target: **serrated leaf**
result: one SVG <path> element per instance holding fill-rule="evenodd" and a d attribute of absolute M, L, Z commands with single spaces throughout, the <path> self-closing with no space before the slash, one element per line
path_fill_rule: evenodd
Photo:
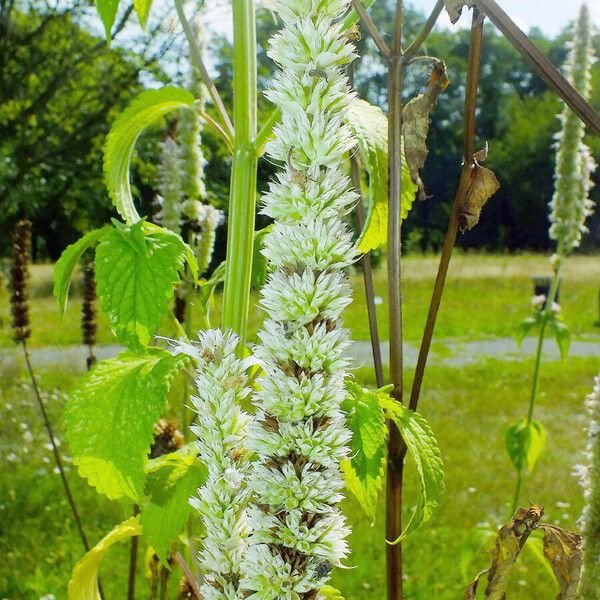
<path fill-rule="evenodd" d="M 358 142 L 360 152 L 369 175 L 369 203 L 365 225 L 358 242 L 359 251 L 365 253 L 377 248 L 387 242 L 388 203 L 388 131 L 387 117 L 379 107 L 374 106 L 363 100 L 356 100 L 350 107 L 346 123 L 351 127 Z M 417 192 L 417 187 L 412 180 L 403 154 L 402 170 L 401 218 L 405 219 L 411 208 Z"/>
<path fill-rule="evenodd" d="M 343 461 L 342 467 L 344 474 L 347 488 L 355 496 L 362 508 L 369 517 L 374 519 L 377 505 L 377 500 L 382 487 L 387 436 L 387 430 L 384 416 L 377 393 L 364 389 L 359 385 L 353 382 L 348 382 L 347 387 L 348 394 L 342 405 L 343 410 L 347 413 L 347 426 L 352 431 L 351 454 L 352 458 L 348 461 Z"/>
<path fill-rule="evenodd" d="M 446 66 L 443 61 L 437 60 L 434 64 L 425 92 L 416 96 L 406 103 L 402 115 L 402 135 L 404 142 L 404 151 L 411 178 L 414 183 L 418 187 L 420 199 L 425 199 L 424 187 L 419 174 L 425 163 L 428 151 L 426 142 L 429 128 L 430 113 L 437 102 L 439 96 L 449 83 Z"/>
<path fill-rule="evenodd" d="M 544 427 L 537 421 L 532 419 L 529 424 L 524 418 L 507 429 L 505 436 L 505 443 L 508 454 L 515 468 L 520 472 L 526 467 L 531 472 L 542 453 L 546 442 L 546 432 Z"/>
<path fill-rule="evenodd" d="M 506 599 L 506 593 L 511 571 L 527 539 L 534 530 L 543 514 L 543 509 L 536 506 L 530 506 L 529 509 L 519 508 L 512 519 L 499 530 L 496 538 L 491 567 L 487 570 L 479 574 L 467 588 L 464 595 L 464 600 L 475 600 L 477 596 L 477 589 L 482 578 L 486 576 L 488 581 L 484 597 L 489 600 L 502 600 Z"/>
<path fill-rule="evenodd" d="M 113 125 L 106 141 L 104 156 L 104 176 L 109 195 L 118 212 L 127 223 L 131 224 L 137 222 L 140 218 L 134 206 L 129 177 L 130 164 L 135 144 L 142 131 L 159 118 L 173 110 L 192 106 L 194 102 L 194 96 L 185 89 L 169 86 L 156 90 L 146 90 L 136 97 L 126 110 L 119 115 Z"/>
<path fill-rule="evenodd" d="M 174 286 L 179 280 L 178 272 L 182 267 L 186 252 L 184 243 L 178 235 L 165 229 L 159 228 L 144 236 L 142 220 L 130 227 L 122 226 L 108 230 L 97 248 L 95 261 L 97 292 L 101 306 L 108 316 L 117 337 L 131 349 L 146 346 L 156 331 L 174 295 Z"/>
<path fill-rule="evenodd" d="M 75 243 L 70 245 L 64 250 L 56 264 L 54 270 L 54 285 L 53 292 L 62 313 L 66 310 L 71 276 L 74 269 L 85 252 L 88 249 L 95 245 L 110 228 L 108 225 L 102 228 L 93 230 L 86 234 Z"/>
<path fill-rule="evenodd" d="M 99 15 L 104 25 L 107 42 L 110 44 L 112 27 L 115 21 L 119 6 L 121 0 L 95 0 L 96 8 Z"/>
<path fill-rule="evenodd" d="M 569 328 L 564 322 L 559 320 L 554 316 L 548 323 L 548 327 L 556 342 L 562 359 L 566 359 L 569 354 L 571 340 L 571 336 Z"/>
<path fill-rule="evenodd" d="M 143 496 L 146 475 L 145 470 L 153 437 L 153 426 L 162 414 L 172 378 L 182 367 L 186 360 L 180 356 L 175 357 L 165 350 L 158 348 L 148 348 L 144 355 L 126 351 L 115 358 L 100 362 L 86 377 L 73 394 L 65 409 L 66 436 L 74 462 L 80 473 L 99 492 L 111 499 L 127 497 L 139 503 Z"/>
<path fill-rule="evenodd" d="M 77 562 L 73 570 L 68 586 L 68 600 L 102 600 L 98 587 L 98 570 L 103 557 L 113 544 L 125 541 L 140 534 L 142 529 L 137 517 L 132 517 L 117 526 Z"/>
<path fill-rule="evenodd" d="M 524 319 L 519 325 L 515 333 L 515 338 L 518 346 L 520 347 L 522 343 L 525 338 L 531 331 L 540 321 L 539 317 L 540 313 L 538 312 L 535 316 L 531 316 Z"/>
<path fill-rule="evenodd" d="M 328 585 L 321 588 L 319 592 L 318 600 L 344 600 L 344 598 L 339 590 L 336 589 Z"/>
<path fill-rule="evenodd" d="M 415 530 L 422 524 L 428 521 L 440 503 L 445 486 L 444 479 L 443 463 L 440 450 L 434 435 L 427 421 L 418 413 L 410 410 L 398 402 L 386 395 L 380 394 L 379 399 L 387 417 L 396 424 L 409 451 L 415 462 L 420 482 L 420 491 L 417 505 L 404 530 L 397 539 L 387 543 L 397 543 Z"/>
<path fill-rule="evenodd" d="M 146 29 L 147 20 L 149 15 L 152 3 L 152 0 L 134 0 L 133 2 L 134 8 L 138 16 L 141 25 L 144 30 Z"/>
<path fill-rule="evenodd" d="M 140 513 L 140 522 L 143 527 L 143 536 L 154 549 L 163 564 L 167 566 L 167 553 L 181 532 L 192 509 L 189 499 L 203 483 L 206 477 L 206 468 L 198 460 L 188 446 L 178 451 L 167 454 L 155 459 L 149 460 L 146 469 L 147 476 L 145 488 L 145 494 L 148 498 Z"/>

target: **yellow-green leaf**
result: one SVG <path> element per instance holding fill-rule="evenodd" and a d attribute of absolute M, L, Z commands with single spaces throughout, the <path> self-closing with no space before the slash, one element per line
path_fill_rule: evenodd
<path fill-rule="evenodd" d="M 102 600 L 98 588 L 98 570 L 103 557 L 110 547 L 116 543 L 125 541 L 135 536 L 140 535 L 142 528 L 137 517 L 132 517 L 117 526 L 77 562 L 73 570 L 68 586 L 68 600 Z"/>

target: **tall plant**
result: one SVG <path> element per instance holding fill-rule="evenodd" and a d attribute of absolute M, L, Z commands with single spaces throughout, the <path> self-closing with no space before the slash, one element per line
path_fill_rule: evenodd
<path fill-rule="evenodd" d="M 546 439 L 546 433 L 542 424 L 534 418 L 539 386 L 541 363 L 545 338 L 547 333 L 554 336 L 563 358 L 568 355 L 571 334 L 559 314 L 559 307 L 556 302 L 564 258 L 578 246 L 585 228 L 585 221 L 591 212 L 592 203 L 588 195 L 592 184 L 590 177 L 596 166 L 584 141 L 585 128 L 583 122 L 566 104 L 559 116 L 561 129 L 556 136 L 555 192 L 550 203 L 550 238 L 556 242 L 556 251 L 551 260 L 553 274 L 547 295 L 534 299 L 534 315 L 525 319 L 519 327 L 518 336 L 519 344 L 533 329 L 538 331 L 533 373 L 527 413 L 526 417 L 510 427 L 506 434 L 506 448 L 517 471 L 517 476 L 511 514 L 518 508 L 525 473 L 533 469 L 543 449 Z M 585 2 L 581 7 L 573 32 L 573 40 L 565 68 L 567 78 L 583 97 L 589 97 L 591 89 L 591 68 L 594 58 L 589 10 Z"/>

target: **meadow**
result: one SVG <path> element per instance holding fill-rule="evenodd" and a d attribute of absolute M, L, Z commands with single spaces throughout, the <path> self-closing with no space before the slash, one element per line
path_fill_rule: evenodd
<path fill-rule="evenodd" d="M 420 410 L 434 428 L 445 463 L 446 489 L 443 504 L 430 522 L 405 542 L 406 598 L 417 600 L 448 600 L 460 598 L 468 577 L 472 577 L 490 560 L 484 553 L 472 564 L 461 565 L 461 551 L 472 528 L 483 523 L 498 525 L 508 518 L 515 476 L 504 449 L 504 429 L 524 413 L 533 358 L 525 353 L 519 362 L 483 355 L 468 364 L 452 366 L 431 363 L 426 374 Z M 1 295 L 0 376 L 0 411 L 4 421 L 0 441 L 0 454 L 5 458 L 0 483 L 0 598 L 10 600 L 63 599 L 72 566 L 83 555 L 53 464 L 37 408 L 23 368 L 7 361 L 7 349 L 12 346 L 5 289 Z M 597 355 L 543 363 L 538 414 L 548 430 L 548 446 L 524 490 L 523 499 L 545 506 L 547 520 L 573 530 L 582 507 L 581 491 L 572 473 L 585 444 L 583 400 L 600 365 L 600 337 L 597 322 L 600 259 L 581 256 L 568 259 L 562 287 L 562 310 L 575 338 L 598 342 Z M 509 337 L 528 311 L 532 289 L 530 277 L 547 272 L 547 258 L 539 255 L 495 256 L 461 254 L 454 258 L 436 333 L 439 340 Z M 353 529 L 348 570 L 336 570 L 333 582 L 348 600 L 382 599 L 385 593 L 385 552 L 381 518 L 371 523 L 351 498 L 344 505 Z M 51 265 L 35 266 L 32 271 L 32 347 L 79 344 L 79 300 L 76 285 L 67 316 L 61 319 L 51 294 Z M 437 259 L 411 256 L 405 259 L 405 321 L 407 341 L 417 343 L 427 309 Z M 114 525 L 131 514 L 131 505 L 110 502 L 95 493 L 72 469 L 68 474 L 94 544 Z M 59 424 L 65 399 L 76 384 L 84 368 L 83 356 L 80 364 L 58 362 L 39 369 L 40 380 L 55 423 Z M 521 600 L 546 600 L 557 595 L 553 581 L 541 565 L 526 555 L 513 574 L 509 596 Z M 119 598 L 127 575 L 128 545 L 113 547 L 101 570 L 106 599 Z M 353 275 L 356 301 L 345 317 L 355 339 L 368 339 L 360 274 Z M 416 500 L 417 489 L 414 474 L 409 466 L 406 511 Z M 139 561 L 138 598 L 146 598 L 144 547 Z M 367 365 L 354 373 L 363 384 L 374 385 L 373 371 Z M 115 343 L 105 321 L 100 319 L 99 344 Z M 385 270 L 376 270 L 376 294 L 386 297 Z M 177 570 L 171 578 L 171 590 L 175 590 L 180 574 Z M 257 310 L 252 320 L 254 331 L 260 316 Z M 385 300 L 378 308 L 384 317 Z M 406 370 L 407 384 L 413 372 Z M 388 334 L 382 326 L 382 339 Z"/>

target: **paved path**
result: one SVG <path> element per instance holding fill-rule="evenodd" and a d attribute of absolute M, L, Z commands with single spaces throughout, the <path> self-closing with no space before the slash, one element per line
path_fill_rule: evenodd
<path fill-rule="evenodd" d="M 432 364 L 455 367 L 476 363 L 487 358 L 516 361 L 532 356 L 535 350 L 536 338 L 525 338 L 520 350 L 513 338 L 498 338 L 475 341 L 461 341 L 454 339 L 435 340 L 429 361 Z M 32 360 L 36 366 L 45 367 L 59 363 L 77 370 L 84 369 L 87 350 L 84 346 L 61 346 L 30 349 Z M 587 341 L 572 341 L 570 355 L 581 357 L 600 357 L 600 336 L 595 336 Z M 370 342 L 365 341 L 355 341 L 351 349 L 354 359 L 355 366 L 372 365 Z M 17 349 L 0 349 L 0 369 L 21 364 L 23 359 Z M 121 346 L 114 345 L 98 346 L 95 352 L 99 360 L 114 356 L 122 350 Z M 404 349 L 406 363 L 409 367 L 415 364 L 418 352 L 418 345 L 407 342 Z M 559 352 L 554 340 L 548 340 L 544 348 L 543 360 L 555 360 L 559 358 Z M 389 361 L 387 343 L 382 343 L 382 353 L 384 364 Z"/>

